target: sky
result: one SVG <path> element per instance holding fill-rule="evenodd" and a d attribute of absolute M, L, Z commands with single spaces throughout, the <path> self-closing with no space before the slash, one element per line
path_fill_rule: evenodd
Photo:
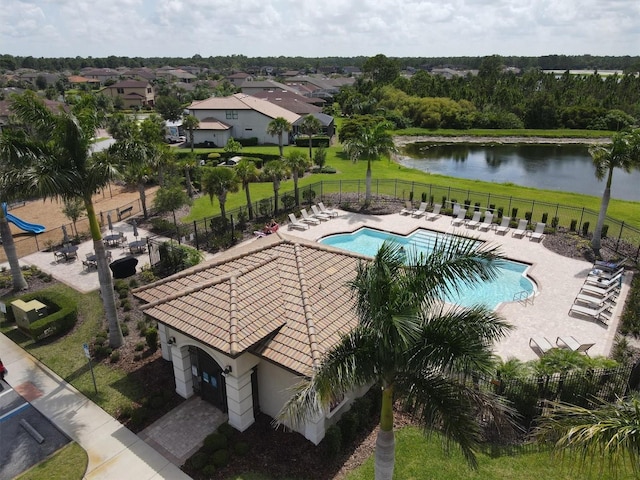
<path fill-rule="evenodd" d="M 251 57 L 277 56 L 332 57 L 372 56 L 381 53 L 390 57 L 427 57 L 509 55 L 523 56 L 562 55 L 640 55 L 640 0 L 634 0 L 343 0 L 325 0 L 321 2 L 306 0 L 3 0 L 0 15 L 0 54 L 40 57 L 104 57 L 108 56 L 173 57 L 244 55 Z"/>

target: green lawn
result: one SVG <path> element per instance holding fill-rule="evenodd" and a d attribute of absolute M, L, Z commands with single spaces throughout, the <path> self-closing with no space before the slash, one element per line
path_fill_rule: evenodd
<path fill-rule="evenodd" d="M 482 193 L 527 199 L 590 209 L 598 212 L 600 205 L 600 197 L 552 190 L 542 190 L 510 184 L 501 184 L 436 175 L 401 166 L 391 161 L 384 159 L 373 163 L 372 169 L 374 182 L 377 179 L 401 179 L 407 181 L 461 189 Z M 327 165 L 337 168 L 338 174 L 308 174 L 299 181 L 300 187 L 324 180 L 365 180 L 366 162 L 353 163 L 343 154 L 341 145 L 328 148 Z M 636 227 L 640 228 L 640 202 L 611 199 L 608 210 L 609 216 Z M 188 222 L 220 214 L 219 204 L 215 196 L 212 203 L 207 195 L 196 199 L 190 213 L 183 221 Z M 250 184 L 251 197 L 253 201 L 273 196 L 272 182 Z M 226 207 L 230 210 L 246 204 L 245 192 L 241 190 L 228 196 Z M 264 146 L 262 147 L 246 147 L 241 151 L 246 152 L 278 154 L 278 146 Z M 294 181 L 288 180 L 281 183 L 281 193 L 292 190 Z M 612 190 L 615 196 L 615 176 L 625 175 L 623 171 L 615 171 Z M 296 149 L 306 152 L 306 148 L 287 146 L 285 152 Z"/>
<path fill-rule="evenodd" d="M 83 478 L 88 464 L 88 457 L 85 451 L 76 443 L 72 442 L 64 447 L 47 459 L 16 478 L 16 480 L 79 480 Z"/>

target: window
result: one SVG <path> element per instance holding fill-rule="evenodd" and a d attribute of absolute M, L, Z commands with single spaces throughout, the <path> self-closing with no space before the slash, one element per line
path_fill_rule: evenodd
<path fill-rule="evenodd" d="M 150 88 L 151 87 L 147 88 L 147 93 L 150 94 L 152 93 L 152 89 Z"/>
<path fill-rule="evenodd" d="M 117 93 L 120 94 L 124 94 L 124 88 L 117 88 Z"/>
<path fill-rule="evenodd" d="M 225 111 L 226 119 L 229 120 L 234 119 L 238 119 L 238 112 L 233 110 L 227 110 L 229 111 Z"/>

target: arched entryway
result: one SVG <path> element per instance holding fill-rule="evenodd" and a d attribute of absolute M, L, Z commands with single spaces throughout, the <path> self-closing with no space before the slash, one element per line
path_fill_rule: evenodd
<path fill-rule="evenodd" d="M 211 403 L 225 413 L 228 411 L 225 379 L 222 368 L 207 352 L 196 346 L 189 347 L 191 360 L 193 380 L 193 390 L 205 400 Z"/>

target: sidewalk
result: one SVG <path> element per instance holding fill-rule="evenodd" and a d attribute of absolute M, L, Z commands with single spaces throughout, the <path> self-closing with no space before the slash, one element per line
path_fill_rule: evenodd
<path fill-rule="evenodd" d="M 134 478 L 138 480 L 154 480 L 165 479 L 172 480 L 191 479 L 187 475 L 142 440 L 50 370 L 8 339 L 5 335 L 0 334 L 0 350 L 3 362 L 9 371 L 6 380 L 13 388 L 22 392 L 31 404 L 85 450 L 88 456 L 88 466 L 84 478 L 89 480 Z"/>

